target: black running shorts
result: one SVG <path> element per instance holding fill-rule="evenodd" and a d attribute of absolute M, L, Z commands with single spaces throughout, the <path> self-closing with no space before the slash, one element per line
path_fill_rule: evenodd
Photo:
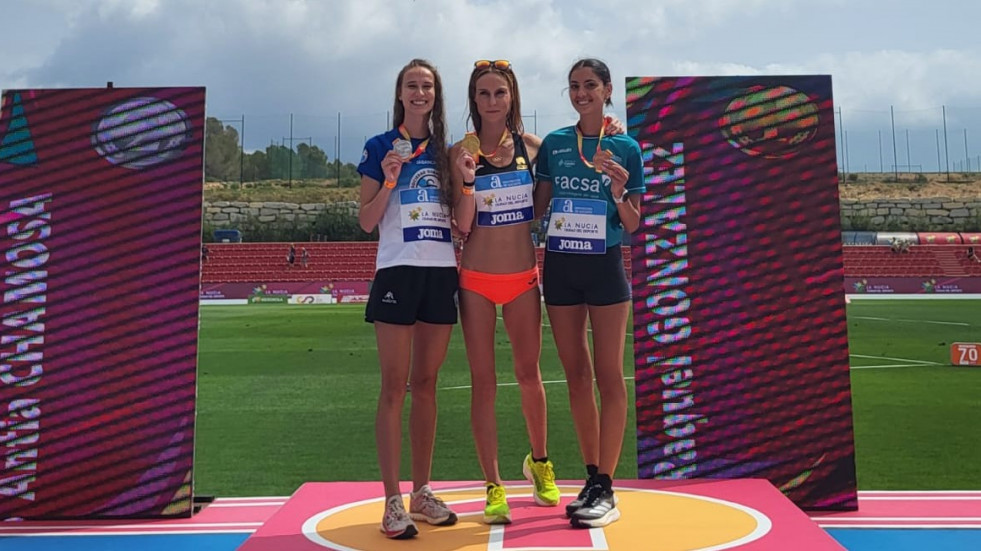
<path fill-rule="evenodd" d="M 457 320 L 458 271 L 456 267 L 435 267 L 395 266 L 377 271 L 372 285 L 365 314 L 365 321 L 371 323 L 376 321 L 393 324 L 411 325 L 418 321 L 435 324 L 455 324 Z"/>
<path fill-rule="evenodd" d="M 545 304 L 555 306 L 569 306 L 583 304 L 595 306 L 601 306 L 619 303 L 630 300 L 631 290 L 623 265 L 621 246 L 617 244 L 608 248 L 604 255 L 566 253 L 546 251 L 543 266 L 543 291 Z"/>

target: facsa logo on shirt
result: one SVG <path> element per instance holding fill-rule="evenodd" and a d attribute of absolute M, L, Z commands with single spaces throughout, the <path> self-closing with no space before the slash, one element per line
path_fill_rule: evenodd
<path fill-rule="evenodd" d="M 585 192 L 599 194 L 601 185 L 609 185 L 610 181 L 609 177 L 603 173 L 602 178 L 586 178 L 562 176 L 555 177 L 554 184 L 563 190 Z"/>

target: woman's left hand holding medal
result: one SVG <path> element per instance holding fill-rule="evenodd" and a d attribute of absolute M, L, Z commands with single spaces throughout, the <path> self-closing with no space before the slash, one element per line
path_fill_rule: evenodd
<path fill-rule="evenodd" d="M 602 171 L 610 178 L 611 184 L 611 191 L 614 197 L 622 196 L 627 182 L 629 178 L 629 172 L 622 166 L 613 159 L 609 157 L 603 161 L 602 165 L 598 164 L 596 166 L 597 168 L 602 167 Z"/>

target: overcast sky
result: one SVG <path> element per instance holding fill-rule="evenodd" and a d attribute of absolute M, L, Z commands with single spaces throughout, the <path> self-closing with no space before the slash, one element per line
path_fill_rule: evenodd
<path fill-rule="evenodd" d="M 921 164 L 926 171 L 937 169 L 936 131 L 942 129 L 941 106 L 946 106 L 950 161 L 965 161 L 964 130 L 968 131 L 968 153 L 976 170 L 981 148 L 981 1 L 969 0 L 256 0 L 1 0 L 4 39 L 0 44 L 0 88 L 99 87 L 112 80 L 116 86 L 207 86 L 207 115 L 230 120 L 245 117 L 245 149 L 261 148 L 290 136 L 290 113 L 294 114 L 293 136 L 318 145 L 333 159 L 339 111 L 341 115 L 341 159 L 356 163 L 365 137 L 383 131 L 392 105 L 396 72 L 413 56 L 433 60 L 443 76 L 450 127 L 457 140 L 464 130 L 467 80 L 474 59 L 511 59 L 520 83 L 526 126 L 542 135 L 575 119 L 564 90 L 569 65 L 582 56 L 603 58 L 613 70 L 616 113 L 624 117 L 623 82 L 627 76 L 774 74 L 832 74 L 835 100 L 848 136 L 850 170 L 879 170 L 878 139 L 881 131 L 886 171 L 893 164 L 889 106 L 895 106 L 899 164 Z M 911 161 L 906 161 L 906 129 L 911 135 Z"/>

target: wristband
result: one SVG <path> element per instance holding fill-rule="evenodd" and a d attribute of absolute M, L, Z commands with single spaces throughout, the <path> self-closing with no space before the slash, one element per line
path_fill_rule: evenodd
<path fill-rule="evenodd" d="M 395 181 L 387 180 L 383 183 L 384 187 L 389 189 L 393 189 L 397 186 L 397 182 Z"/>
<path fill-rule="evenodd" d="M 475 185 L 475 181 L 471 181 L 469 182 L 465 181 L 463 182 L 462 183 L 463 187 L 468 188 L 473 188 Z"/>
<path fill-rule="evenodd" d="M 472 185 L 468 186 L 464 185 L 461 190 L 462 195 L 467 195 L 471 196 L 474 195 L 474 186 Z"/>

